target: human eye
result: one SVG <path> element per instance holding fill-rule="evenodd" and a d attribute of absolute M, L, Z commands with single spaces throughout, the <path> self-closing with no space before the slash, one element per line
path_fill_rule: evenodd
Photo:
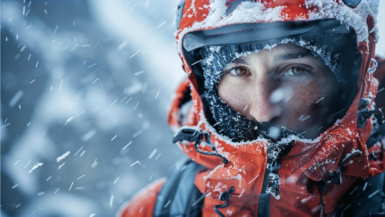
<path fill-rule="evenodd" d="M 227 73 L 228 73 L 233 76 L 244 76 L 250 74 L 249 70 L 247 68 L 239 66 L 235 67 L 234 67 L 228 70 Z"/>
<path fill-rule="evenodd" d="M 289 69 L 285 71 L 283 75 L 286 76 L 304 76 L 309 74 L 310 72 L 310 71 L 301 66 L 292 66 L 294 67 L 290 67 Z"/>

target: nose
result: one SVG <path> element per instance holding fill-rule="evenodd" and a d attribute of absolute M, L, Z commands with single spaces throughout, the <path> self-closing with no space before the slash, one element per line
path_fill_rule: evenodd
<path fill-rule="evenodd" d="M 252 104 L 250 107 L 249 113 L 256 121 L 261 122 L 268 122 L 277 117 L 281 116 L 282 112 L 282 109 L 280 104 L 281 100 L 276 100 L 282 96 L 278 93 L 277 89 L 279 85 L 278 82 L 268 78 L 261 78 L 253 84 L 252 88 L 253 90 L 249 92 Z"/>

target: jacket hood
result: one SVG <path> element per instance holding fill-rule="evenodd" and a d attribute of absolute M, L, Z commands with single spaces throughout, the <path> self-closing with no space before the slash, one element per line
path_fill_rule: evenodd
<path fill-rule="evenodd" d="M 329 19 L 336 19 L 354 29 L 357 35 L 357 48 L 362 55 L 362 60 L 357 81 L 358 92 L 343 118 L 321 134 L 318 138 L 311 140 L 290 137 L 278 142 L 284 146 L 291 143 L 292 147 L 289 153 L 282 158 L 282 162 L 276 177 L 280 194 L 274 194 L 274 190 L 268 189 L 276 199 L 271 203 L 277 208 L 273 216 L 282 216 L 289 210 L 299 216 L 306 216 L 315 212 L 314 208 L 319 206 L 319 198 L 310 195 L 320 192 L 311 182 L 325 181 L 330 180 L 335 172 L 341 172 L 344 185 L 332 184 L 325 195 L 326 205 L 326 213 L 332 212 L 336 207 L 338 201 L 356 177 L 363 177 L 374 176 L 382 172 L 384 167 L 382 147 L 378 142 L 368 150 L 365 143 L 368 139 L 373 128 L 373 119 L 369 118 L 361 123 L 363 112 L 374 109 L 374 99 L 377 93 L 377 82 L 373 75 L 376 65 L 374 54 L 376 35 L 375 18 L 379 1 L 363 0 L 354 9 L 346 5 L 342 1 L 324 0 L 256 1 L 194 0 L 186 0 L 176 36 L 178 50 L 188 79 L 179 86 L 169 114 L 169 124 L 175 130 L 180 130 L 187 126 L 194 128 L 199 132 L 207 132 L 212 144 L 215 148 L 205 143 L 198 144 L 200 151 L 215 152 L 223 156 L 229 161 L 225 164 L 219 156 L 202 154 L 195 149 L 193 142 L 177 142 L 185 154 L 196 162 L 208 168 L 208 170 L 199 172 L 196 177 L 195 184 L 203 194 L 206 194 L 205 207 L 211 207 L 219 203 L 218 197 L 233 186 L 235 190 L 230 199 L 231 206 L 223 210 L 228 213 L 235 213 L 248 216 L 256 212 L 258 197 L 261 193 L 269 157 L 268 148 L 272 141 L 264 139 L 246 142 L 236 143 L 217 133 L 207 120 L 204 106 L 201 98 L 197 76 L 193 73 L 192 64 L 185 56 L 185 51 L 183 47 L 183 39 L 188 33 L 210 29 L 215 29 L 234 24 L 245 23 L 257 23 L 303 21 Z M 191 106 L 187 113 L 182 113 L 182 107 L 191 100 Z M 377 160 L 369 160 L 371 151 L 377 156 Z M 207 209 L 206 214 L 215 214 L 212 210 Z M 231 8 L 232 2 L 238 2 L 235 8 Z M 302 207 L 293 211 L 293 205 Z"/>

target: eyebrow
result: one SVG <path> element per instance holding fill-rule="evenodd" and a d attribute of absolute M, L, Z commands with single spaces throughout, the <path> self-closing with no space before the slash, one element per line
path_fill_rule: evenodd
<path fill-rule="evenodd" d="M 316 58 L 311 51 L 302 51 L 304 52 L 291 53 L 287 54 L 277 55 L 274 57 L 274 61 L 275 63 L 279 63 L 285 61 L 295 59 L 307 57 Z M 238 58 L 234 60 L 230 63 L 237 64 L 248 64 L 248 62 L 242 58 Z"/>
<path fill-rule="evenodd" d="M 238 58 L 234 60 L 230 63 L 239 64 L 248 64 L 248 62 L 241 58 Z"/>
<path fill-rule="evenodd" d="M 307 57 L 316 58 L 311 51 L 303 51 L 305 52 L 292 53 L 280 55 L 278 55 L 274 57 L 274 61 L 275 63 L 279 63 L 285 61 L 295 59 Z"/>

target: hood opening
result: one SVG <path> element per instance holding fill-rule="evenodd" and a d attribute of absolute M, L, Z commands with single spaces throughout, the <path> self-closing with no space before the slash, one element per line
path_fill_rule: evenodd
<path fill-rule="evenodd" d="M 233 45 L 242 46 L 252 45 L 259 50 L 271 48 L 278 44 L 293 42 L 300 47 L 304 42 L 315 39 L 321 43 L 328 43 L 333 50 L 338 53 L 343 53 L 342 61 L 340 61 L 340 73 L 343 74 L 345 85 L 341 94 L 341 103 L 343 102 L 342 110 L 333 115 L 328 126 L 324 128 L 320 134 L 333 125 L 335 121 L 342 118 L 348 110 L 356 95 L 359 89 L 357 82 L 362 57 L 357 48 L 357 39 L 355 31 L 351 28 L 341 25 L 340 21 L 333 19 L 326 20 L 291 22 L 259 23 L 249 24 L 235 24 L 215 29 L 205 30 L 188 33 L 183 39 L 183 49 L 185 57 L 190 66 L 197 81 L 199 94 L 203 103 L 204 111 L 206 117 L 209 123 L 213 126 L 215 122 L 210 111 L 207 100 L 205 98 L 205 90 L 204 86 L 205 80 L 201 65 L 202 57 L 200 53 L 201 48 L 216 46 L 229 46 Z M 333 62 L 333 57 L 322 57 L 326 64 L 333 70 L 333 64 L 327 64 Z M 320 51 L 312 50 L 316 54 Z M 304 47 L 310 50 L 309 47 L 303 46 Z"/>

